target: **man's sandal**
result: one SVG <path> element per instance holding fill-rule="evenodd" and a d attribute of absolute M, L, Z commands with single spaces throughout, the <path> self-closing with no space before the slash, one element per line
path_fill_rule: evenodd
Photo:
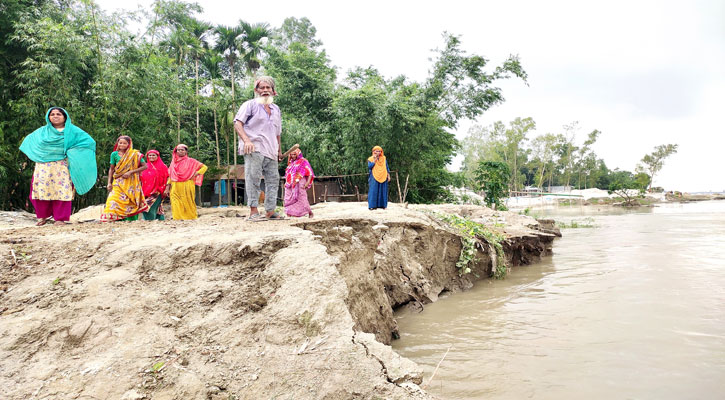
<path fill-rule="evenodd" d="M 258 222 L 267 220 L 267 218 L 262 214 L 258 213 L 250 215 L 247 219 L 247 221 L 254 222 Z"/>

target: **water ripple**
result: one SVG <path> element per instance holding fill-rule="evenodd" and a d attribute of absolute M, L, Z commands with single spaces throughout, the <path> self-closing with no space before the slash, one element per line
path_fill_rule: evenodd
<path fill-rule="evenodd" d="M 395 350 L 419 363 L 429 376 L 447 349 L 452 347 L 429 390 L 441 398 L 460 399 L 583 398 L 655 398 L 659 399 L 708 398 L 725 391 L 725 201 L 659 207 L 641 212 L 620 212 L 614 215 L 591 214 L 597 229 L 569 229 L 555 243 L 553 256 L 536 265 L 515 268 L 505 281 L 480 281 L 472 290 L 450 296 L 430 305 L 420 314 L 397 313 L 402 338 L 392 344 Z M 572 210 L 566 210 L 566 218 L 577 217 Z"/>

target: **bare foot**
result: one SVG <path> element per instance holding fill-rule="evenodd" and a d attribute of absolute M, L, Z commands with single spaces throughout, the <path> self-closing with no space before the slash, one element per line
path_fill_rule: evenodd
<path fill-rule="evenodd" d="M 308 215 L 309 218 L 313 218 L 314 214 L 311 212 L 309 212 Z"/>
<path fill-rule="evenodd" d="M 63 221 L 56 221 L 55 220 L 54 225 L 64 225 L 68 224 L 67 222 Z"/>
<path fill-rule="evenodd" d="M 48 218 L 42 218 L 44 219 L 39 219 L 37 223 L 36 222 L 36 226 L 41 226 L 45 225 L 48 221 Z"/>

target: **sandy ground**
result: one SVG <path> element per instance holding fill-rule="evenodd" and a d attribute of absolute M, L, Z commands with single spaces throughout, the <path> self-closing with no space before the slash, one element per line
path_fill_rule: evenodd
<path fill-rule="evenodd" d="M 364 203 L 331 203 L 314 205 L 315 217 L 258 222 L 247 222 L 248 207 L 201 209 L 198 221 L 131 222 L 97 223 L 101 206 L 77 212 L 69 225 L 36 227 L 33 214 L 0 212 L 0 399 L 428 399 L 419 386 L 424 379 L 416 365 L 381 343 L 391 332 L 374 332 L 376 315 L 384 308 L 378 303 L 353 305 L 366 287 L 354 288 L 355 284 L 388 265 L 399 273 L 386 275 L 385 291 L 379 286 L 387 308 L 411 300 L 419 290 L 412 283 L 428 291 L 433 302 L 439 292 L 462 287 L 453 266 L 460 250 L 460 239 L 441 230 L 423 210 L 451 211 L 524 233 L 535 220 L 511 213 L 496 213 L 484 207 L 391 205 L 387 210 L 369 211 Z M 413 283 L 414 274 L 431 270 L 424 260 L 439 257 L 451 284 Z M 425 234 L 431 241 L 438 237 L 448 249 L 441 253 L 418 240 Z M 365 315 L 373 315 L 368 322 L 373 329 L 363 329 Z M 347 258 L 358 253 L 367 260 Z M 397 296 L 391 286 L 400 287 Z"/>

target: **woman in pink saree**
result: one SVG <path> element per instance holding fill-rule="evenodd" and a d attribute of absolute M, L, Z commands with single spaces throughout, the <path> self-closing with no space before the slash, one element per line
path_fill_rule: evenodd
<path fill-rule="evenodd" d="M 311 187 L 315 175 L 309 162 L 302 155 L 301 150 L 297 149 L 288 154 L 288 165 L 285 172 L 285 191 L 284 202 L 285 212 L 288 216 L 299 217 L 307 214 L 310 218 L 314 217 L 307 196 L 307 189 Z"/>

